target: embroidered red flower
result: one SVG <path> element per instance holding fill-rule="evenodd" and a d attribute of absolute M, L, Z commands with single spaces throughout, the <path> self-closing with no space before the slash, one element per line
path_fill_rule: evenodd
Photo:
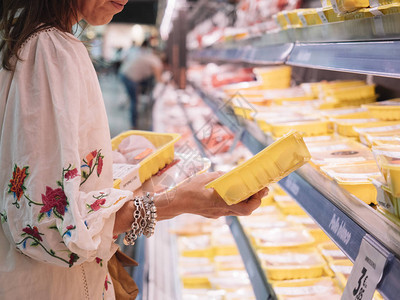
<path fill-rule="evenodd" d="M 106 275 L 104 286 L 106 291 L 108 290 L 108 284 L 112 284 L 111 283 L 108 279 L 108 275 Z"/>
<path fill-rule="evenodd" d="M 70 268 L 79 258 L 79 256 L 77 254 L 73 253 L 71 253 L 69 257 L 69 263 L 68 261 Z"/>
<path fill-rule="evenodd" d="M 75 226 L 74 225 L 70 225 L 66 227 L 67 230 L 71 230 L 75 228 Z"/>
<path fill-rule="evenodd" d="M 99 199 L 94 202 L 94 203 L 90 205 L 90 208 L 94 211 L 96 211 L 100 209 L 100 206 L 105 204 L 106 200 L 107 199 L 102 198 L 104 199 Z"/>
<path fill-rule="evenodd" d="M 103 157 L 100 155 L 98 159 L 97 174 L 99 177 L 102 171 L 103 163 Z"/>
<path fill-rule="evenodd" d="M 78 172 L 77 168 L 73 168 L 75 169 L 70 170 L 65 173 L 64 177 L 68 180 L 75 178 L 77 175 L 78 177 Z"/>
<path fill-rule="evenodd" d="M 47 186 L 46 189 L 46 195 L 42 194 L 42 201 L 44 205 L 41 209 L 39 213 L 44 213 L 49 211 L 54 208 L 59 215 L 64 215 L 66 206 L 67 204 L 67 198 L 62 188 L 53 189 Z"/>
<path fill-rule="evenodd" d="M 24 193 L 25 188 L 24 186 L 24 182 L 27 176 L 29 175 L 28 170 L 29 167 L 24 167 L 21 169 L 16 165 L 15 164 L 13 173 L 13 177 L 10 181 L 9 188 L 9 193 L 13 192 L 17 198 L 18 202 L 19 201 Z"/>
<path fill-rule="evenodd" d="M 93 151 L 86 156 L 87 166 L 88 164 L 89 168 L 91 168 L 93 163 L 93 160 L 96 158 L 97 154 L 97 150 L 95 150 Z"/>
<path fill-rule="evenodd" d="M 39 240 L 40 241 L 42 241 L 42 239 L 39 232 L 37 227 L 36 226 L 32 227 L 29 226 L 24 228 L 23 227 L 22 231 L 35 238 Z"/>

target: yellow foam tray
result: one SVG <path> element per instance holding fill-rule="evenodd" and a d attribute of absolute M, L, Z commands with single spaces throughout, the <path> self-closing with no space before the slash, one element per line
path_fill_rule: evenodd
<path fill-rule="evenodd" d="M 326 120 L 303 120 L 305 121 L 289 122 L 282 122 L 270 123 L 272 133 L 274 137 L 280 137 L 287 133 L 291 130 L 295 130 L 299 132 L 305 136 L 309 136 L 326 135 L 331 133 L 332 123 Z"/>
<path fill-rule="evenodd" d="M 400 197 L 400 145 L 382 145 L 380 146 L 372 146 L 372 152 L 373 152 L 380 170 L 384 177 L 394 197 Z"/>
<path fill-rule="evenodd" d="M 295 227 L 273 228 L 252 230 L 249 234 L 252 241 L 257 249 L 263 250 L 264 249 L 271 251 L 275 249 L 278 250 L 293 248 L 310 247 L 314 246 L 315 240 L 309 232 L 309 231 L 299 225 Z"/>
<path fill-rule="evenodd" d="M 358 9 L 363 8 L 369 7 L 369 0 L 331 0 L 332 5 L 336 10 L 338 12 L 345 13 L 354 11 Z"/>
<path fill-rule="evenodd" d="M 280 281 L 272 282 L 272 285 L 276 294 L 277 294 L 278 300 L 285 299 L 291 299 L 289 297 L 296 297 L 303 299 L 307 299 L 307 297 L 314 299 L 318 297 L 322 299 L 328 295 L 332 297 L 337 296 L 339 300 L 342 293 L 338 285 L 337 281 L 329 277 L 323 277 L 315 279 L 289 280 Z"/>
<path fill-rule="evenodd" d="M 400 98 L 395 98 L 397 99 L 388 100 L 366 105 L 363 105 L 363 107 L 367 108 L 370 113 L 376 118 L 383 120 L 391 121 L 396 120 L 400 120 Z"/>
<path fill-rule="evenodd" d="M 331 262 L 337 260 L 347 259 L 346 255 L 331 241 L 330 241 L 318 245 L 317 247 L 320 253 L 323 255 L 327 262 Z"/>
<path fill-rule="evenodd" d="M 267 275 L 268 279 L 273 280 L 280 280 L 301 279 L 321 277 L 325 275 L 326 263 L 321 255 L 317 251 L 310 248 L 303 248 L 299 249 L 285 250 L 280 249 L 270 250 L 263 249 L 258 251 L 258 256 L 261 262 L 261 264 Z"/>
<path fill-rule="evenodd" d="M 372 176 L 377 176 L 380 174 L 378 166 L 375 162 L 370 162 L 368 163 L 355 164 L 335 166 L 336 165 L 321 167 L 321 170 L 334 180 L 343 188 L 361 200 L 368 204 L 372 203 L 377 204 L 377 199 L 376 201 L 377 193 L 375 186 L 367 179 Z"/>
<path fill-rule="evenodd" d="M 296 132 L 291 132 L 279 139 L 239 166 L 206 185 L 206 188 L 214 188 L 217 193 L 224 199 L 226 203 L 230 205 L 238 203 L 248 198 L 270 184 L 278 181 L 303 165 L 311 159 L 310 154 L 300 134 Z"/>
<path fill-rule="evenodd" d="M 145 181 L 155 174 L 166 165 L 172 162 L 174 158 L 174 144 L 182 137 L 178 134 L 170 133 L 158 133 L 146 131 L 131 130 L 122 133 L 118 135 L 111 140 L 112 150 L 117 150 L 119 145 L 121 141 L 129 136 L 134 135 L 138 135 L 143 137 L 149 140 L 157 149 L 157 150 L 148 156 L 139 163 L 139 177 L 142 184 Z M 114 188 L 119 188 L 122 180 L 118 179 L 114 181 Z"/>

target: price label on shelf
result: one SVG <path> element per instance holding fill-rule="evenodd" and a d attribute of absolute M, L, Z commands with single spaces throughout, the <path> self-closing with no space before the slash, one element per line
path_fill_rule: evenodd
<path fill-rule="evenodd" d="M 378 249 L 372 245 L 373 241 L 367 234 L 361 242 L 360 249 L 353 268 L 341 299 L 344 300 L 368 300 L 372 299 L 377 286 L 382 277 L 384 268 L 388 260 L 390 254 L 384 249 Z"/>

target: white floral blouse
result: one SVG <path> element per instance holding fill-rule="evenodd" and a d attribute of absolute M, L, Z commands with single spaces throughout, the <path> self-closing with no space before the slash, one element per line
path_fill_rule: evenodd
<path fill-rule="evenodd" d="M 127 200 L 132 199 L 132 192 L 112 189 L 112 158 L 108 122 L 97 77 L 85 46 L 75 37 L 52 28 L 40 32 L 30 37 L 23 46 L 20 53 L 21 60 L 16 65 L 15 73 L 0 69 L 0 194 L 0 299 L 114 299 L 114 291 L 111 279 L 107 271 L 107 262 L 118 247 L 112 235 L 115 213 Z"/>

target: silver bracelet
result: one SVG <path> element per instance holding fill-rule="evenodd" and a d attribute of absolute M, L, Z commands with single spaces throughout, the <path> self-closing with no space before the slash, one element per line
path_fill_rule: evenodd
<path fill-rule="evenodd" d="M 152 198 L 148 192 L 145 196 L 141 197 L 135 197 L 134 201 L 135 209 L 133 213 L 133 222 L 131 226 L 131 230 L 125 234 L 124 241 L 124 245 L 134 245 L 135 242 L 140 235 L 144 234 L 147 238 L 154 234 L 155 227 L 157 215 L 156 212 L 156 207 Z"/>

